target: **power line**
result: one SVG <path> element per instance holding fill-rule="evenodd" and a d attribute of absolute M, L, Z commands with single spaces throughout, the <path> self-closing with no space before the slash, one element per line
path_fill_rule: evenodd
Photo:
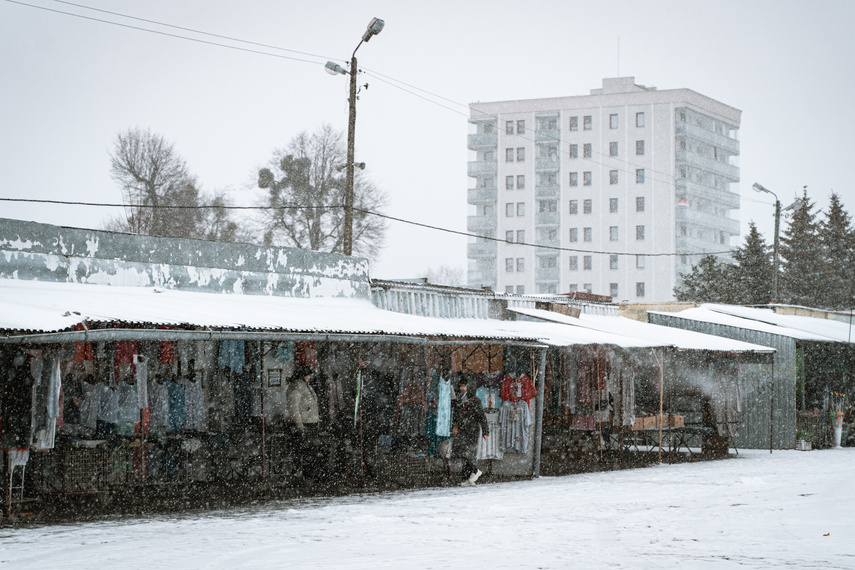
<path fill-rule="evenodd" d="M 397 222 L 442 232 L 485 240 L 550 250 L 603 255 L 633 256 L 644 257 L 671 257 L 679 255 L 692 255 L 729 254 L 732 250 L 707 252 L 681 253 L 672 252 L 664 253 L 645 253 L 604 251 L 535 244 L 524 242 L 509 242 L 503 239 L 491 237 L 486 237 L 471 233 L 442 227 L 388 215 L 362 208 L 354 207 L 353 210 L 365 214 Z M 285 204 L 277 206 L 238 206 L 216 205 L 128 205 L 124 204 L 21 198 L 4 198 L 0 197 L 0 201 L 8 202 L 98 207 L 157 209 L 222 210 L 265 210 L 288 209 L 321 209 L 328 210 L 344 208 L 344 205 L 327 205 L 319 206 L 313 205 Z"/>
<path fill-rule="evenodd" d="M 322 62 L 272 53 L 254 49 L 230 45 L 152 29 L 84 15 L 27 3 L 19 0 L 4 0 L 7 2 L 19 5 L 74 17 L 86 20 L 108 24 L 121 27 L 194 42 L 202 44 L 209 45 L 272 57 L 294 61 L 309 63 L 316 65 L 323 65 Z M 214 34 L 208 34 L 206 35 L 217 36 Z M 285 49 L 283 48 L 272 48 L 275 49 Z M 169 26 L 177 28 L 177 26 Z M 124 17 L 134 18 L 129 16 Z M 161 24 L 168 26 L 168 24 Z"/>

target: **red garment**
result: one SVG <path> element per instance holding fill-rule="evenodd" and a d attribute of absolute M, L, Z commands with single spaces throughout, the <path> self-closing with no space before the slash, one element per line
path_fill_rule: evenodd
<path fill-rule="evenodd" d="M 500 396 L 503 400 L 513 402 L 524 401 L 527 403 L 536 396 L 537 391 L 529 376 L 525 374 L 516 379 L 509 375 L 505 376 L 501 386 Z"/>
<path fill-rule="evenodd" d="M 136 372 L 133 362 L 133 357 L 137 352 L 135 343 L 131 341 L 115 341 L 115 351 L 114 370 L 116 379 L 122 379 L 131 374 Z"/>
<path fill-rule="evenodd" d="M 318 369 L 317 352 L 315 342 L 309 341 L 297 342 L 294 359 L 297 364 L 303 364 L 308 366 L 314 370 Z"/>
<path fill-rule="evenodd" d="M 93 361 L 94 359 L 92 343 L 86 342 L 77 342 L 75 345 L 75 352 L 71 362 L 76 362 Z M 82 331 L 86 330 L 85 326 L 81 323 L 74 326 L 74 331 Z"/>

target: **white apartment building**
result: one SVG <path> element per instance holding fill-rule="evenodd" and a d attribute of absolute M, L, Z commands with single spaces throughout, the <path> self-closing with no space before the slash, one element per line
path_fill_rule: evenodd
<path fill-rule="evenodd" d="M 672 300 L 675 284 L 705 253 L 730 251 L 732 238 L 739 236 L 738 139 L 741 111 L 688 89 L 661 90 L 636 84 L 633 77 L 603 79 L 603 87 L 583 96 L 470 104 L 470 149 L 468 202 L 475 212 L 468 217 L 468 231 L 482 236 L 468 244 L 468 284 L 492 286 L 497 292 L 530 293 L 562 293 L 585 291 L 632 302 Z"/>

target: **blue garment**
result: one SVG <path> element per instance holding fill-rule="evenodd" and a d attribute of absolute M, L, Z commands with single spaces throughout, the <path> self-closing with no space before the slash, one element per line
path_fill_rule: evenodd
<path fill-rule="evenodd" d="M 165 383 L 168 391 L 169 409 L 169 424 L 167 432 L 178 432 L 182 430 L 186 423 L 186 412 L 184 388 L 182 384 L 168 379 Z"/>
<path fill-rule="evenodd" d="M 245 360 L 245 348 L 244 341 L 234 340 L 225 340 L 220 342 L 218 364 L 220 368 L 228 368 L 234 373 L 239 374 L 243 372 Z"/>
<path fill-rule="evenodd" d="M 451 428 L 451 382 L 441 377 L 438 384 L 437 417 L 436 430 L 436 434 L 447 438 L 450 434 Z"/>

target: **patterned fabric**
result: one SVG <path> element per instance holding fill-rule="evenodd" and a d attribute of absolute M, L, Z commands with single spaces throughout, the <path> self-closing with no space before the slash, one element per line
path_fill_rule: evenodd
<path fill-rule="evenodd" d="M 524 401 L 513 402 L 505 401 L 500 411 L 501 441 L 501 446 L 503 451 L 514 451 L 525 454 L 528 450 L 529 438 L 529 427 L 532 423 L 532 419 L 528 404 Z"/>
<path fill-rule="evenodd" d="M 504 454 L 501 445 L 501 434 L 499 422 L 499 418 L 500 414 L 498 410 L 485 412 L 486 417 L 489 428 L 489 433 L 487 441 L 480 437 L 478 442 L 477 453 L 477 459 L 481 460 L 490 459 L 496 459 L 501 460 Z"/>

